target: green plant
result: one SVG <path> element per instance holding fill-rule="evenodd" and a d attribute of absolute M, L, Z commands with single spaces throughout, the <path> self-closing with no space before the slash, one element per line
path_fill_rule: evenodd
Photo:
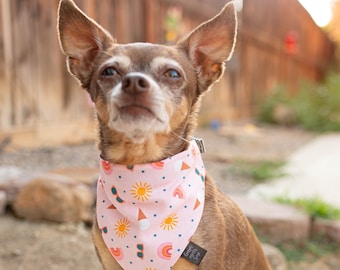
<path fill-rule="evenodd" d="M 285 163 L 286 162 L 280 161 L 265 161 L 267 162 L 263 162 L 250 166 L 248 169 L 251 178 L 252 178 L 256 181 L 263 181 L 271 179 L 280 177 L 284 175 L 283 171 L 282 173 L 282 168 Z"/>
<path fill-rule="evenodd" d="M 322 257 L 339 251 L 339 246 L 335 243 L 331 243 L 324 240 L 320 238 L 315 238 L 310 240 L 302 242 L 294 242 L 279 244 L 278 247 L 285 256 L 288 262 L 302 262 L 300 261 L 309 262 L 314 261 Z"/>
<path fill-rule="evenodd" d="M 287 89 L 285 85 L 277 85 L 269 96 L 266 97 L 264 101 L 260 104 L 258 112 L 257 119 L 262 122 L 267 123 L 274 124 L 275 122 L 274 115 L 273 113 L 275 109 L 278 105 L 288 105 L 288 107 L 290 102 L 290 98 L 288 95 Z"/>
<path fill-rule="evenodd" d="M 340 76 L 338 75 L 332 74 L 328 76 L 323 84 L 317 84 L 305 83 L 301 84 L 300 90 L 297 94 L 295 99 L 292 100 L 292 105 L 295 111 L 299 123 L 305 128 L 314 131 L 340 131 L 340 110 L 339 106 L 340 102 Z"/>
<path fill-rule="evenodd" d="M 280 177 L 284 175 L 282 169 L 285 162 L 281 161 L 274 161 L 254 162 L 250 162 L 238 161 L 232 165 L 228 172 L 235 176 L 251 179 L 256 182 L 263 182 L 271 179 Z"/>
<path fill-rule="evenodd" d="M 280 196 L 282 197 L 278 197 L 274 198 L 275 201 L 281 203 L 293 205 L 300 208 L 312 217 L 315 218 L 319 217 L 319 218 L 340 220 L 340 209 L 337 208 L 325 202 L 325 201 L 318 197 L 308 198 L 292 199 L 287 196 Z"/>
<path fill-rule="evenodd" d="M 297 123 L 304 128 L 308 130 L 321 132 L 330 131 L 340 131 L 340 79 L 340 75 L 331 73 L 326 77 L 324 82 L 319 84 L 315 83 L 305 82 L 301 83 L 297 92 L 295 95 L 288 95 L 287 89 L 283 86 L 278 86 L 272 95 L 268 96 L 259 107 L 258 119 L 263 122 L 274 123 L 273 114 L 278 105 L 283 105 L 291 109 L 294 113 Z"/>

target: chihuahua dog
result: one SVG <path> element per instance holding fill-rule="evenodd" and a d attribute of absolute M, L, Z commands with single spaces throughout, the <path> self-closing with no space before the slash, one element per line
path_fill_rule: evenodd
<path fill-rule="evenodd" d="M 162 270 L 166 269 L 179 270 L 208 269 L 219 270 L 265 270 L 270 268 L 259 242 L 247 219 L 236 205 L 218 190 L 214 181 L 205 172 L 197 144 L 191 137 L 196 121 L 201 98 L 224 73 L 224 62 L 230 58 L 235 45 L 237 23 L 235 9 L 232 3 L 226 4 L 219 14 L 199 26 L 174 46 L 142 43 L 118 44 L 111 35 L 92 19 L 87 16 L 70 0 L 61 0 L 59 7 L 58 30 L 61 48 L 67 59 L 68 70 L 88 92 L 95 105 L 98 124 L 101 175 L 97 187 L 97 211 L 93 229 L 93 240 L 99 258 L 105 270 L 131 269 Z"/>

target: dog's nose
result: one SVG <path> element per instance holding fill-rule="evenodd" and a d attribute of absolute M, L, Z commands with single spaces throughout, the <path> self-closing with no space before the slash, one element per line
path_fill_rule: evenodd
<path fill-rule="evenodd" d="M 133 74 L 135 75 L 127 75 L 123 78 L 122 85 L 122 90 L 127 93 L 132 94 L 140 94 L 149 90 L 150 85 L 146 78 L 142 77 L 144 76 L 137 75 Z"/>

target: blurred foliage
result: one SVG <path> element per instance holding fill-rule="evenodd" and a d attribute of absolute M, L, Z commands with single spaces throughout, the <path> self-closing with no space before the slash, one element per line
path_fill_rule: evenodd
<path fill-rule="evenodd" d="M 283 196 L 279 197 L 276 197 L 274 201 L 285 204 L 289 204 L 297 207 L 301 209 L 312 217 L 315 218 L 322 218 L 327 219 L 340 220 L 340 209 L 337 208 L 325 202 L 325 201 L 318 197 L 308 198 L 292 199 L 287 196 Z"/>
<path fill-rule="evenodd" d="M 340 131 L 340 74 L 331 73 L 326 78 L 324 82 L 319 84 L 315 83 L 305 82 L 301 83 L 299 89 L 295 95 L 289 95 L 286 87 L 282 85 L 276 87 L 276 88 L 272 95 L 268 96 L 260 106 L 259 109 L 258 120 L 267 123 L 275 123 L 276 121 L 274 111 L 279 105 L 283 105 L 290 109 L 295 116 L 296 123 L 307 130 L 322 132 L 329 131 Z"/>
<path fill-rule="evenodd" d="M 316 238 L 307 241 L 295 243 L 294 242 L 284 243 L 280 244 L 277 246 L 283 253 L 288 262 L 313 262 L 326 256 L 340 251 L 338 243 L 332 243 L 328 242 L 324 239 L 320 238 Z M 332 269 L 338 269 L 336 268 L 329 268 Z"/>
<path fill-rule="evenodd" d="M 267 162 L 263 162 L 250 166 L 249 165 L 247 169 L 249 176 L 257 182 L 261 182 L 284 176 L 282 169 L 285 163 L 286 162 L 280 161 L 265 161 Z"/>
<path fill-rule="evenodd" d="M 271 161 L 251 162 L 237 161 L 228 169 L 228 173 L 232 174 L 234 179 L 236 175 L 237 176 L 243 178 L 250 179 L 257 183 L 267 182 L 266 181 L 284 176 L 283 170 L 282 170 L 285 163 L 284 161 Z"/>
<path fill-rule="evenodd" d="M 279 85 L 274 89 L 273 93 L 266 97 L 266 99 L 260 104 L 259 108 L 259 112 L 257 116 L 258 120 L 265 123 L 276 124 L 276 121 L 274 117 L 274 111 L 277 106 L 282 105 L 287 105 L 289 108 L 291 105 L 291 99 L 288 94 L 287 88 L 283 85 Z"/>

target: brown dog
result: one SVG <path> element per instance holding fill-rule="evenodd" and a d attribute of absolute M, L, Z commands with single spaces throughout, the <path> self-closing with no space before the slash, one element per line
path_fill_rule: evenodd
<path fill-rule="evenodd" d="M 236 34 L 236 16 L 233 4 L 228 3 L 218 15 L 198 27 L 174 46 L 167 46 L 144 43 L 118 44 L 109 33 L 87 16 L 70 0 L 62 0 L 60 4 L 58 26 L 61 49 L 66 56 L 69 70 L 79 81 L 82 87 L 87 90 L 95 104 L 98 121 L 99 135 L 99 146 L 104 172 L 98 186 L 99 191 L 104 188 L 106 169 L 116 166 L 127 165 L 145 164 L 149 163 L 163 166 L 163 161 L 180 153 L 187 153 L 189 146 L 196 158 L 195 149 L 190 142 L 193 129 L 196 125 L 197 112 L 199 108 L 201 96 L 222 76 L 224 69 L 224 62 L 230 58 L 234 47 Z M 125 218 L 106 227 L 98 228 L 99 213 L 94 223 L 93 238 L 98 255 L 105 269 L 174 269 L 206 269 L 263 270 L 270 269 L 259 242 L 246 218 L 235 204 L 218 190 L 213 179 L 195 170 L 204 182 L 205 196 L 204 209 L 198 227 L 188 234 L 189 240 L 198 245 L 189 245 L 182 255 L 172 265 L 168 262 L 175 256 L 176 251 L 171 244 L 160 249 L 158 241 L 154 240 L 152 246 L 158 247 L 158 253 L 162 258 L 150 259 L 150 267 L 145 267 L 143 263 L 146 259 L 143 252 L 150 247 L 140 243 L 135 246 L 126 245 L 141 262 L 137 265 L 124 260 L 126 256 L 116 245 L 104 241 L 105 236 L 111 229 L 117 236 L 110 241 L 122 241 L 133 229 L 128 217 L 132 212 L 126 211 L 122 213 Z M 139 190 L 134 193 L 134 200 L 147 206 L 154 188 L 139 181 L 133 186 Z M 127 195 L 113 185 L 110 186 L 113 198 L 108 208 L 114 213 L 122 204 L 127 205 Z M 181 221 L 173 212 L 155 229 L 167 231 L 174 230 Z M 140 220 L 148 216 L 140 208 L 138 214 L 140 230 L 147 230 L 150 225 L 149 221 L 142 224 Z M 171 201 L 176 203 L 185 197 L 176 189 L 179 193 Z M 163 266 L 154 267 L 153 263 Z M 160 212 L 167 210 L 161 207 Z M 185 229 L 192 227 L 187 225 Z"/>

